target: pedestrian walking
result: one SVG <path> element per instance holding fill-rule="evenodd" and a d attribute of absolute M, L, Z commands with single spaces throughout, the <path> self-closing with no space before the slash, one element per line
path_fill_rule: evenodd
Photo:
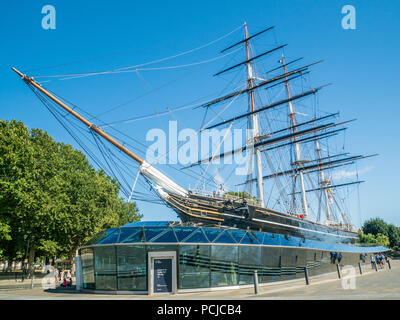
<path fill-rule="evenodd" d="M 377 266 L 377 267 L 381 268 L 381 262 L 380 259 L 381 261 L 380 256 L 378 253 L 375 258 Z"/>
<path fill-rule="evenodd" d="M 385 255 L 383 254 L 382 253 L 380 259 L 381 257 L 380 261 L 381 259 L 382 268 L 383 270 L 385 263 Z"/>
<path fill-rule="evenodd" d="M 373 255 L 371 255 L 370 258 L 371 265 L 372 269 L 375 269 L 375 264 L 376 262 Z"/>

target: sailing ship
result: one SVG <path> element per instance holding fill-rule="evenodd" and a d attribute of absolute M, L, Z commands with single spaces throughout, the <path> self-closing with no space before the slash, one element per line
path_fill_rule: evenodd
<path fill-rule="evenodd" d="M 280 45 L 256 55 L 251 55 L 250 45 L 253 39 L 267 33 L 275 27 L 269 27 L 249 36 L 246 23 L 244 26 L 244 38 L 221 51 L 223 53 L 243 46 L 244 60 L 215 74 L 215 77 L 243 67 L 245 71 L 245 87 L 201 104 L 196 107 L 206 110 L 224 102 L 231 102 L 239 96 L 247 96 L 248 103 L 245 112 L 235 115 L 201 129 L 211 129 L 229 125 L 245 119 L 250 134 L 242 147 L 226 152 L 219 153 L 190 164 L 186 169 L 209 164 L 216 160 L 246 152 L 251 155 L 252 166 L 255 163 L 255 170 L 246 176 L 246 180 L 241 184 L 251 190 L 255 184 L 257 196 L 247 196 L 251 193 L 234 193 L 215 191 L 207 193 L 200 189 L 189 190 L 184 188 L 126 147 L 99 127 L 85 118 L 34 79 L 12 68 L 41 99 L 49 99 L 79 120 L 93 133 L 108 141 L 139 164 L 139 172 L 151 185 L 165 205 L 175 211 L 183 222 L 207 226 L 217 226 L 267 232 L 308 239 L 336 243 L 355 243 L 358 238 L 357 233 L 351 223 L 349 215 L 336 198 L 335 190 L 346 186 L 357 185 L 363 181 L 357 181 L 335 184 L 327 173 L 370 156 L 350 156 L 346 153 L 324 155 L 321 144 L 346 129 L 342 126 L 352 121 L 336 122 L 338 113 L 329 113 L 321 116 L 316 114 L 308 121 L 298 121 L 299 113 L 294 103 L 315 94 L 325 86 L 321 86 L 293 94 L 290 84 L 296 79 L 301 79 L 309 72 L 309 68 L 321 61 L 289 70 L 290 66 L 296 64 L 301 58 L 287 62 L 282 49 L 287 45 Z M 274 75 L 264 79 L 255 74 L 254 65 L 258 60 L 281 51 L 279 66 L 262 74 Z M 269 118 L 270 112 L 278 108 L 285 108 L 286 125 L 274 131 L 271 127 L 263 128 L 260 124 L 260 117 Z M 262 105 L 256 105 L 255 94 L 261 90 L 268 91 L 278 87 L 284 89 L 285 97 Z M 273 181 L 272 187 L 278 195 L 282 210 L 270 209 L 266 203 L 264 181 Z M 286 170 L 276 170 L 280 166 L 274 163 L 270 153 L 276 150 L 287 155 L 291 160 Z M 316 194 L 319 206 L 317 219 L 310 219 L 310 193 Z M 303 149 L 305 145 L 313 147 L 315 158 L 305 159 Z M 310 179 L 312 188 L 306 189 L 306 179 Z M 287 187 L 283 187 L 282 178 L 288 179 Z M 265 167 L 271 171 L 265 176 Z M 312 183 L 311 176 L 316 179 L 316 184 Z M 324 223 L 321 216 L 324 211 L 325 216 Z"/>

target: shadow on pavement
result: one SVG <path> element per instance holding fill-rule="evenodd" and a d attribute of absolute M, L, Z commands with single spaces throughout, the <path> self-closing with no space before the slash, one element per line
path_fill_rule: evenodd
<path fill-rule="evenodd" d="M 62 287 L 60 286 L 54 289 L 44 289 L 43 291 L 47 293 L 54 293 L 71 294 L 81 294 L 81 292 L 77 290 L 75 285 L 71 286 L 73 287 Z"/>

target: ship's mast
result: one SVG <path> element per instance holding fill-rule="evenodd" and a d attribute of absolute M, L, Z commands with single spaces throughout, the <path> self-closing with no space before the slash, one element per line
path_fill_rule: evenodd
<path fill-rule="evenodd" d="M 304 177 L 302 170 L 299 170 L 300 184 L 301 188 L 302 202 L 304 217 L 308 217 L 308 207 L 305 188 Z M 296 136 L 294 136 L 295 156 L 295 162 L 293 165 L 300 169 L 304 161 L 301 160 L 301 152 L 299 143 L 296 140 Z M 291 122 L 292 130 L 293 134 L 295 134 L 295 128 L 296 124 L 295 119 L 295 113 L 291 99 L 288 103 L 289 109 L 289 117 Z M 285 86 L 288 98 L 289 99 L 291 98 L 291 96 L 288 77 L 286 75 L 285 80 Z M 282 63 L 284 70 L 285 75 L 287 72 L 286 64 L 284 55 L 282 53 Z M 292 196 L 295 197 L 295 195 Z"/>
<path fill-rule="evenodd" d="M 321 169 L 320 172 L 321 178 L 321 182 L 320 182 L 325 199 L 326 205 L 326 211 L 327 221 L 330 221 L 331 219 L 331 210 L 329 201 L 328 192 L 327 186 L 329 185 L 329 181 L 325 179 L 325 173 L 323 169 Z M 320 164 L 321 162 L 321 149 L 318 138 L 317 140 L 316 138 L 316 150 L 318 154 L 318 160 Z"/>
<path fill-rule="evenodd" d="M 263 178 L 261 164 L 261 153 L 258 147 L 255 148 L 256 159 L 257 181 L 258 198 L 262 207 L 264 207 L 264 199 L 263 182 Z M 244 26 L 245 34 L 245 40 L 246 58 L 248 62 L 246 63 L 247 69 L 247 81 L 248 89 L 253 88 L 253 74 L 251 65 L 250 60 L 250 51 L 249 46 L 247 25 L 245 22 Z M 256 143 L 259 133 L 258 115 L 254 112 L 251 116 L 250 127 L 253 133 L 253 139 L 252 143 Z M 254 96 L 254 91 L 250 90 L 248 95 L 249 99 L 249 109 L 252 113 L 255 111 Z"/>

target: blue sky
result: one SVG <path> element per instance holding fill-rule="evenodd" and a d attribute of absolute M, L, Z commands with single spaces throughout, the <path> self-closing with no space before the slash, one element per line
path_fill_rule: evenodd
<path fill-rule="evenodd" d="M 346 137 L 346 148 L 354 154 L 367 154 L 378 153 L 379 157 L 371 158 L 360 163 L 360 179 L 368 182 L 360 186 L 361 216 L 355 222 L 378 216 L 391 223 L 400 224 L 400 213 L 396 200 L 400 193 L 400 175 L 398 170 L 400 109 L 398 103 L 400 59 L 400 3 L 396 1 L 325 1 L 319 0 L 207 1 L 19 1 L 0 4 L 2 15 L 0 22 L 2 45 L 0 52 L 0 96 L 1 118 L 22 120 L 29 128 L 37 127 L 46 130 L 57 140 L 77 145 L 37 100 L 27 87 L 9 68 L 13 66 L 34 76 L 98 71 L 133 65 L 173 55 L 202 45 L 224 35 L 247 22 L 251 34 L 273 24 L 278 42 L 289 44 L 285 51 L 288 57 L 305 57 L 309 63 L 323 58 L 324 62 L 316 68 L 312 75 L 313 84 L 334 83 L 320 95 L 321 108 L 330 112 L 340 111 L 342 120 L 356 118 Z M 147 114 L 161 105 L 176 107 L 212 94 L 225 83 L 210 76 L 222 67 L 216 62 L 194 70 L 165 72 L 146 72 L 94 77 L 71 80 L 54 80 L 43 84 L 51 90 L 77 104 L 90 113 L 97 114 L 166 83 L 168 89 L 154 96 L 150 95 L 140 98 L 101 118 L 110 121 Z M 214 57 L 224 46 L 240 39 L 241 33 L 236 33 L 219 43 L 191 56 L 170 62 L 170 65 L 186 63 Z M 147 220 L 174 220 L 176 215 L 167 208 L 139 201 L 139 207 Z M 356 8 L 356 30 L 344 30 L 341 26 L 341 8 L 348 3 Z M 42 15 L 41 10 L 46 3 L 56 7 L 56 30 L 44 30 L 41 25 Z M 145 132 L 153 126 L 154 122 L 121 125 L 121 130 L 141 141 L 145 140 Z M 164 119 L 156 119 L 162 127 Z M 189 118 L 185 125 L 190 126 Z"/>

